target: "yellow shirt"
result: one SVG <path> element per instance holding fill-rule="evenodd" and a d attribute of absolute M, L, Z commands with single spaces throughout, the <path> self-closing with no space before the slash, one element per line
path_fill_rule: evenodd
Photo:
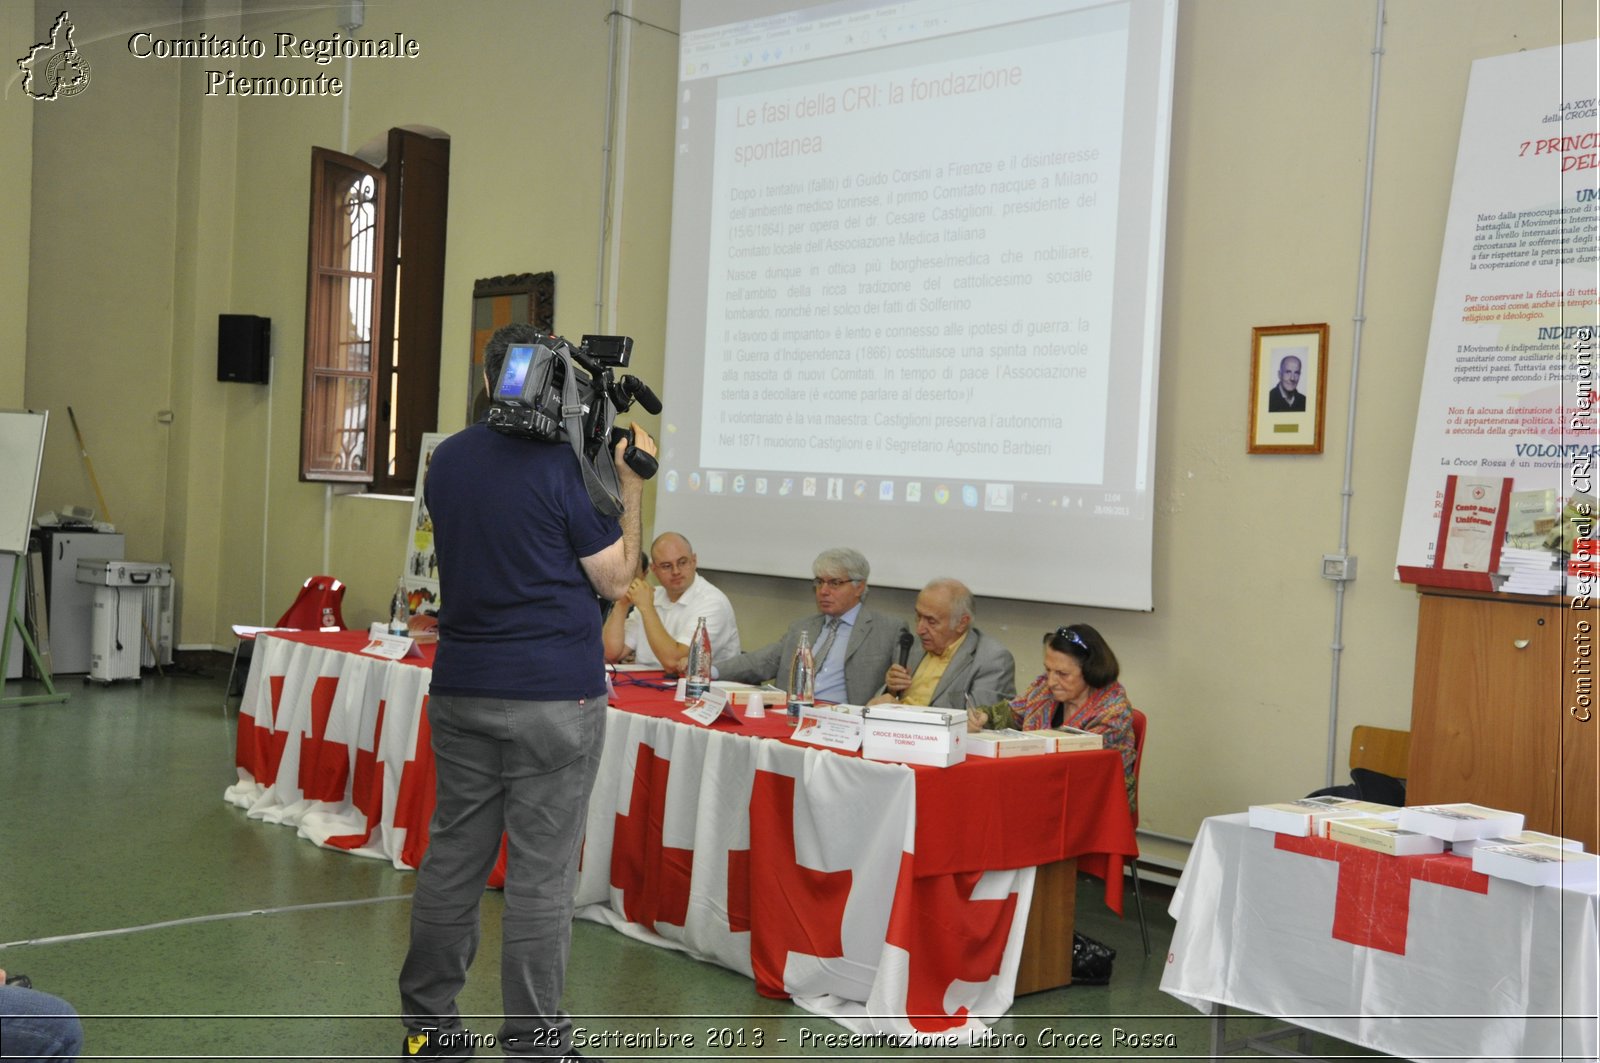
<path fill-rule="evenodd" d="M 925 654 L 914 673 L 911 685 L 899 699 L 903 704 L 925 706 L 930 705 L 932 697 L 950 662 L 966 639 L 965 632 L 962 637 L 947 647 L 943 654 Z"/>

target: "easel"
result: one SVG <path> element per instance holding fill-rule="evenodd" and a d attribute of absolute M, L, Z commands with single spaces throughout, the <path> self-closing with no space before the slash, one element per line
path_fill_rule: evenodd
<path fill-rule="evenodd" d="M 7 601 L 6 620 L 4 635 L 0 640 L 0 662 L 9 662 L 13 629 L 19 635 L 36 672 L 45 688 L 45 694 L 4 697 L 0 697 L 0 707 L 68 701 L 69 695 L 56 690 L 48 668 L 43 663 L 37 648 L 27 629 L 22 612 L 18 608 L 18 592 L 21 586 L 24 569 L 28 562 L 27 553 L 17 554 Z"/>
<path fill-rule="evenodd" d="M 40 695 L 0 697 L 0 707 L 66 701 L 69 695 L 56 691 L 50 671 L 45 665 L 18 609 L 18 593 L 28 561 L 28 533 L 31 523 L 47 423 L 47 412 L 0 411 L 0 452 L 6 455 L 6 461 L 0 463 L 0 553 L 15 555 L 16 562 L 6 600 L 4 633 L 0 638 L 0 683 L 9 658 L 13 629 L 19 634 L 46 692 Z"/>

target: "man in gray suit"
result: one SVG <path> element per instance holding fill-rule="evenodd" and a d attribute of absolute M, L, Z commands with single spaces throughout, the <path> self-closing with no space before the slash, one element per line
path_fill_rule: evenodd
<path fill-rule="evenodd" d="M 965 710 L 968 695 L 977 706 L 987 706 L 1015 696 L 1015 672 L 1013 654 L 996 640 L 984 637 L 972 624 L 974 605 L 970 590 L 956 579 L 941 578 L 929 582 L 916 599 L 916 632 L 920 645 L 903 665 L 895 662 L 887 671 L 882 692 L 872 703 L 897 701 L 906 704 Z"/>
<path fill-rule="evenodd" d="M 774 679 L 780 687 L 787 686 L 789 665 L 803 631 L 807 634 L 816 664 L 815 697 L 820 701 L 860 705 L 882 686 L 884 672 L 894 658 L 897 642 L 906 629 L 902 621 L 865 609 L 861 602 L 867 592 L 870 567 L 864 555 L 851 548 L 835 548 L 823 551 L 813 562 L 815 596 L 819 613 L 792 623 L 780 641 L 718 663 L 718 678 L 753 683 Z"/>

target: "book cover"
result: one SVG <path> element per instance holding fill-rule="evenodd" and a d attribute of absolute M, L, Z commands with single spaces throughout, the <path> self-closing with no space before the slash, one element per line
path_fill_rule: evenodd
<path fill-rule="evenodd" d="M 1037 730 L 1026 733 L 1045 738 L 1051 745 L 1051 751 L 1056 753 L 1105 748 L 1104 736 L 1099 733 L 1070 727 Z"/>
<path fill-rule="evenodd" d="M 1251 827 L 1299 837 L 1323 836 L 1322 822 L 1330 818 L 1357 816 L 1383 816 L 1398 811 L 1392 807 L 1346 798 L 1323 796 L 1269 804 L 1249 806 L 1249 823 Z"/>
<path fill-rule="evenodd" d="M 1542 551 L 1551 532 L 1556 529 L 1560 519 L 1561 505 L 1557 492 L 1554 488 L 1514 491 L 1509 495 L 1509 511 L 1506 526 L 1506 542 L 1508 547 Z"/>
<path fill-rule="evenodd" d="M 1523 829 L 1524 817 L 1522 813 L 1494 809 L 1469 803 L 1452 803 L 1427 806 L 1408 807 L 1401 810 L 1398 823 L 1401 828 L 1427 834 L 1451 842 L 1472 838 L 1496 837 L 1516 833 Z"/>
<path fill-rule="evenodd" d="M 1445 842 L 1428 835 L 1400 829 L 1394 821 L 1373 817 L 1338 817 L 1326 821 L 1326 832 L 1329 839 L 1396 856 L 1424 855 L 1443 852 Z"/>
<path fill-rule="evenodd" d="M 1448 570 L 1487 573 L 1497 570 L 1510 506 L 1512 479 L 1449 475 L 1447 479 L 1441 515 L 1440 535 L 1437 541 L 1435 567 Z"/>
<path fill-rule="evenodd" d="M 972 756 L 990 758 L 1004 758 L 1045 754 L 1053 751 L 1052 740 L 1042 736 L 1036 737 L 1037 732 L 1024 732 L 1012 729 L 999 730 L 986 730 L 968 734 L 968 751 Z"/>
<path fill-rule="evenodd" d="M 1583 845 L 1581 841 L 1530 830 L 1525 830 L 1497 837 L 1476 839 L 1465 839 L 1450 843 L 1452 853 L 1463 856 L 1469 856 L 1476 847 L 1482 845 L 1516 845 L 1543 844 L 1566 850 L 1583 851 Z"/>
<path fill-rule="evenodd" d="M 1593 854 L 1559 848 L 1551 845 L 1533 844 L 1529 845 L 1480 845 L 1471 852 L 1473 871 L 1534 886 L 1552 885 L 1588 891 L 1596 887 L 1600 860 Z"/>

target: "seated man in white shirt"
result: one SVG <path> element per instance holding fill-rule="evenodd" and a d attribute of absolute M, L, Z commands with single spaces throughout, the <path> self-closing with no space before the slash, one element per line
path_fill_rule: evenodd
<path fill-rule="evenodd" d="M 705 616 L 715 662 L 739 654 L 740 641 L 733 608 L 725 594 L 697 573 L 697 559 L 688 540 L 679 533 L 665 532 L 652 542 L 649 564 L 661 586 L 652 588 L 642 575 L 634 579 L 627 594 L 611 612 L 602 630 L 607 663 L 630 662 L 661 667 L 670 672 L 682 672 L 686 664 L 689 643 L 699 618 Z"/>

